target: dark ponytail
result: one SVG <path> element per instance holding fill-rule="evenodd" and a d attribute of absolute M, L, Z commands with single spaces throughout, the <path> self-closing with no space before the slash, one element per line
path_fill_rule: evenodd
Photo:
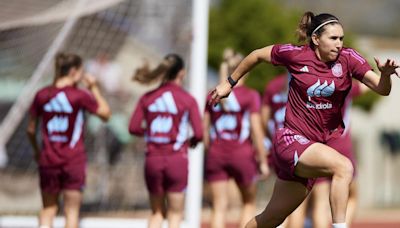
<path fill-rule="evenodd" d="M 63 53 L 58 53 L 55 58 L 55 80 L 56 80 L 62 77 L 67 76 L 72 68 L 80 68 L 82 65 L 82 61 L 81 57 L 75 54 Z"/>
<path fill-rule="evenodd" d="M 323 27 L 318 27 L 323 24 L 327 22 L 329 23 L 326 24 L 340 24 L 338 18 L 333 15 L 327 13 L 323 13 L 318 15 L 314 15 L 314 13 L 308 11 L 304 13 L 301 19 L 297 29 L 296 31 L 298 39 L 299 42 L 303 42 L 307 40 L 308 39 L 310 43 L 311 47 L 313 44 L 311 40 L 311 36 L 312 36 L 314 32 L 317 36 L 320 36 L 325 30 L 325 25 L 321 26 Z M 333 21 L 332 22 L 328 22 L 329 21 Z"/>
<path fill-rule="evenodd" d="M 155 69 L 151 70 L 148 63 L 136 70 L 136 71 L 132 79 L 142 84 L 150 84 L 156 81 L 161 77 L 163 77 L 163 82 L 174 80 L 177 76 L 180 70 L 184 69 L 184 61 L 179 55 L 175 54 L 168 54 L 163 60 Z"/>
<path fill-rule="evenodd" d="M 308 36 L 307 33 L 312 21 L 314 17 L 314 13 L 308 11 L 304 13 L 296 30 L 296 32 L 298 39 L 299 42 L 303 42 L 307 40 Z"/>

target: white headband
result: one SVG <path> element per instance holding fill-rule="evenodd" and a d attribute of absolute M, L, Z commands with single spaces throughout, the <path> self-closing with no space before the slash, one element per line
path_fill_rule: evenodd
<path fill-rule="evenodd" d="M 329 20 L 327 21 L 326 21 L 322 23 L 314 29 L 312 33 L 311 34 L 311 35 L 318 31 L 319 29 L 325 25 L 330 23 L 337 22 L 337 23 L 340 21 L 336 20 Z"/>

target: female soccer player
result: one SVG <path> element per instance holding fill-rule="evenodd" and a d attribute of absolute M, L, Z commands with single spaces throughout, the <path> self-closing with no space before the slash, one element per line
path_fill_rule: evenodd
<path fill-rule="evenodd" d="M 330 203 L 333 222 L 333 227 L 346 227 L 346 209 L 348 200 L 349 188 L 353 174 L 353 167 L 349 159 L 339 153 L 329 145 L 339 139 L 344 129 L 341 110 L 352 83 L 352 78 L 357 79 L 379 94 L 387 96 L 391 89 L 391 75 L 396 73 L 398 66 L 394 60 L 388 59 L 384 64 L 375 59 L 381 75 L 379 76 L 373 71 L 365 59 L 352 49 L 343 47 L 344 31 L 337 17 L 329 14 L 322 14 L 316 15 L 306 11 L 298 27 L 299 40 L 309 39 L 309 44 L 301 46 L 295 46 L 290 44 L 280 45 L 271 45 L 254 51 L 247 56 L 243 60 L 228 79 L 224 82 L 219 84 L 212 92 L 212 103 L 219 102 L 221 98 L 227 97 L 239 79 L 255 66 L 262 61 L 269 62 L 275 65 L 284 65 L 291 75 L 284 127 L 276 132 L 274 144 L 276 165 L 279 170 L 272 197 L 265 210 L 250 221 L 246 227 L 276 227 L 304 200 L 311 189 L 316 177 L 331 176 L 332 180 L 330 190 Z"/>
<path fill-rule="evenodd" d="M 148 190 L 150 194 L 150 201 L 152 212 L 149 222 L 149 228 L 161 227 L 163 219 L 165 203 L 167 204 L 167 216 L 170 228 L 179 228 L 183 216 L 184 198 L 184 192 L 186 188 L 188 180 L 188 158 L 187 156 L 188 146 L 194 146 L 202 140 L 203 132 L 201 119 L 197 103 L 193 97 L 181 87 L 184 79 L 185 74 L 184 63 L 181 57 L 175 54 L 168 54 L 156 69 L 150 71 L 146 65 L 139 69 L 134 77 L 136 81 L 145 84 L 161 78 L 162 82 L 160 86 L 154 90 L 148 92 L 141 97 L 131 118 L 129 129 L 130 133 L 139 136 L 145 136 L 147 147 L 145 166 L 145 179 Z M 192 127 L 194 136 L 189 139 L 189 123 Z"/>
<path fill-rule="evenodd" d="M 34 158 L 38 163 L 43 207 L 39 216 L 39 228 L 50 228 L 58 209 L 58 200 L 61 193 L 63 194 L 64 204 L 64 211 L 66 219 L 65 228 L 77 228 L 79 221 L 79 212 L 82 199 L 82 192 L 85 184 L 86 170 L 86 156 L 83 138 L 83 129 L 85 120 L 84 115 L 85 110 L 98 116 L 106 122 L 111 114 L 109 106 L 99 91 L 95 78 L 90 75 L 84 75 L 82 68 L 82 60 L 78 55 L 61 53 L 56 56 L 55 63 L 55 78 L 53 84 L 44 88 L 37 92 L 30 109 L 30 116 L 27 129 L 27 133 L 34 150 Z M 40 147 L 36 141 L 36 131 L 39 119 L 41 123 L 41 134 L 42 142 Z M 79 88 L 76 85 L 81 81 L 85 84 L 88 90 Z"/>
<path fill-rule="evenodd" d="M 304 227 L 308 207 L 310 208 L 313 227 L 320 227 L 322 228 L 330 226 L 331 216 L 329 213 L 329 191 L 330 179 L 326 177 L 317 179 L 309 196 L 299 207 L 288 216 L 282 227 L 300 228 Z M 288 86 L 290 79 L 290 74 L 284 74 L 276 77 L 268 83 L 265 89 L 262 104 L 262 119 L 266 128 L 267 135 L 273 136 L 276 130 L 284 126 L 285 111 L 286 107 L 288 91 Z M 354 218 L 357 201 L 357 187 L 355 175 L 356 169 L 355 155 L 353 149 L 351 137 L 349 129 L 350 123 L 350 109 L 353 98 L 360 95 L 368 90 L 365 85 L 353 79 L 352 87 L 346 99 L 342 110 L 344 123 L 346 128 L 340 140 L 336 140 L 338 143 L 330 145 L 340 153 L 350 159 L 354 168 L 354 177 L 350 187 L 346 218 L 346 222 L 349 228 Z M 310 206 L 308 202 L 311 202 Z"/>
<path fill-rule="evenodd" d="M 257 92 L 244 86 L 241 81 L 226 100 L 220 105 L 214 106 L 206 105 L 206 109 L 203 122 L 204 130 L 204 142 L 206 151 L 205 166 L 205 175 L 206 179 L 209 184 L 212 196 L 212 212 L 211 227 L 216 228 L 221 228 L 225 227 L 225 220 L 228 203 L 228 187 L 229 179 L 233 177 L 239 188 L 243 203 L 243 207 L 240 222 L 240 227 L 244 227 L 245 225 L 253 215 L 255 210 L 256 186 L 257 168 L 265 177 L 270 172 L 266 162 L 265 149 L 263 145 L 263 133 L 260 116 L 260 98 Z M 240 54 L 234 54 L 226 59 L 221 65 L 220 70 L 220 75 L 221 81 L 225 80 L 229 72 L 232 73 L 230 69 L 234 69 L 243 58 Z"/>

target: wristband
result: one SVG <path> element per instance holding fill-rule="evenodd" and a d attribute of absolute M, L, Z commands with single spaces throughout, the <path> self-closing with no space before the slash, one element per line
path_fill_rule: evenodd
<path fill-rule="evenodd" d="M 227 80 L 231 86 L 232 89 L 237 83 L 237 81 L 236 81 L 230 76 L 228 76 Z"/>

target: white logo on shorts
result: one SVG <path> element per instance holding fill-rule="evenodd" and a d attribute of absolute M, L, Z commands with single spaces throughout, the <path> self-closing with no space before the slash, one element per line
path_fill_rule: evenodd
<path fill-rule="evenodd" d="M 298 162 L 299 158 L 297 151 L 297 149 L 294 154 L 294 166 L 296 166 Z"/>
<path fill-rule="evenodd" d="M 308 139 L 301 135 L 294 135 L 294 139 L 300 143 L 300 144 L 304 145 L 309 143 L 310 141 Z"/>

